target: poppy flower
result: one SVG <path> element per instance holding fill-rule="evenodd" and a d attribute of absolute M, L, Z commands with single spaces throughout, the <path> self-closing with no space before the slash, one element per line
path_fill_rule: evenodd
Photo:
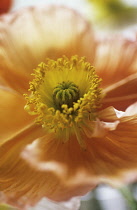
<path fill-rule="evenodd" d="M 0 50 L 0 57 L 1 61 L 0 75 L 1 87 L 0 92 L 2 100 L 0 102 L 0 118 L 1 122 L 0 131 L 1 135 L 0 148 L 0 184 L 1 198 L 6 202 L 17 206 L 22 209 L 26 205 L 33 205 L 43 197 L 46 197 L 55 201 L 65 201 L 75 196 L 79 196 L 84 194 L 103 181 L 118 186 L 124 182 L 130 173 L 136 175 L 136 168 L 137 158 L 136 154 L 137 124 L 137 96 L 136 92 L 137 88 L 136 57 L 137 48 L 136 40 L 129 40 L 115 37 L 109 40 L 96 41 L 91 26 L 76 12 L 70 9 L 63 7 L 49 6 L 51 7 L 32 7 L 1 17 L 0 22 L 1 39 Z"/>

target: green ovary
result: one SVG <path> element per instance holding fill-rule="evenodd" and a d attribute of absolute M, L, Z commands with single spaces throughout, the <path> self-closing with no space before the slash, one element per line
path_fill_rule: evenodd
<path fill-rule="evenodd" d="M 75 101 L 76 103 L 79 98 L 80 92 L 79 94 L 79 89 L 77 85 L 75 85 L 75 83 L 68 81 L 62 81 L 64 82 L 60 83 L 54 88 L 53 93 L 53 99 L 56 109 L 60 110 L 61 112 L 62 108 L 61 108 L 63 104 L 65 104 L 69 106 L 67 107 L 72 107 Z"/>

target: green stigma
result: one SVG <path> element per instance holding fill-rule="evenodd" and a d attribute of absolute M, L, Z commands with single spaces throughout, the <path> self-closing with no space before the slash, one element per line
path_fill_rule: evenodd
<path fill-rule="evenodd" d="M 56 109 L 61 110 L 62 110 L 62 105 L 64 104 L 69 106 L 67 107 L 72 107 L 75 101 L 76 103 L 79 98 L 79 90 L 78 86 L 74 83 L 70 81 L 62 81 L 64 82 L 60 83 L 54 88 L 53 93 L 53 99 Z"/>

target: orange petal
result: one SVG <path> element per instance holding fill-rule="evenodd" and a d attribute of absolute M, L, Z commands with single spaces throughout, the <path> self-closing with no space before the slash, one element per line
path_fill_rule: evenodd
<path fill-rule="evenodd" d="M 0 99 L 1 97 L 0 104 L 0 145 L 4 142 L 9 138 L 14 135 L 18 132 L 24 127 L 28 125 L 33 119 L 24 109 L 25 101 L 24 97 L 20 95 L 16 92 L 11 89 L 1 86 L 0 89 Z"/>
<path fill-rule="evenodd" d="M 128 106 L 136 101 L 137 101 L 137 73 L 131 75 L 127 77 L 126 77 L 118 82 L 111 85 L 104 89 L 104 93 L 106 94 L 105 98 L 103 100 L 103 108 L 111 105 L 112 106 L 119 110 L 125 110 Z"/>
<path fill-rule="evenodd" d="M 136 69 L 137 67 L 136 63 L 137 45 L 137 40 L 130 40 L 126 38 L 122 37 L 116 37 L 116 36 L 110 39 L 105 39 L 101 41 L 98 42 L 98 45 L 96 53 L 95 60 L 94 64 L 97 70 L 99 76 L 103 79 L 102 84 L 103 87 L 107 87 L 107 86 L 117 82 L 134 73 L 136 73 Z"/>
<path fill-rule="evenodd" d="M 5 79 L 11 87 L 23 93 L 28 87 L 28 82 L 32 71 L 40 62 L 44 61 L 46 57 L 55 59 L 65 55 L 69 57 L 76 54 L 80 56 L 86 56 L 88 61 L 92 61 L 94 57 L 95 45 L 93 33 L 90 25 L 76 12 L 74 10 L 63 7 L 55 6 L 47 6 L 43 7 L 34 7 L 26 8 L 21 10 L 1 17 L 0 20 L 0 32 L 1 36 L 0 49 L 0 58 L 1 62 L 0 67 L 0 73 Z"/>

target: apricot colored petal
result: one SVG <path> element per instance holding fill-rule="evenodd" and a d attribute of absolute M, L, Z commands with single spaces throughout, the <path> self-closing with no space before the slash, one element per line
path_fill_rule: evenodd
<path fill-rule="evenodd" d="M 94 64 L 97 70 L 99 76 L 103 79 L 102 84 L 103 87 L 106 87 L 119 81 L 134 73 L 136 73 L 137 67 L 136 63 L 137 45 L 137 41 L 135 37 L 132 41 L 124 37 L 116 37 L 115 35 L 115 38 L 109 39 L 104 39 L 98 42 Z"/>
<path fill-rule="evenodd" d="M 34 196 L 38 197 L 38 199 L 42 198 L 40 196 L 36 196 L 36 190 L 37 189 L 39 188 L 39 184 L 38 179 L 39 176 L 36 172 L 36 180 L 34 171 L 27 166 L 24 162 L 20 160 L 20 153 L 25 146 L 25 145 L 30 143 L 39 137 L 40 137 L 45 134 L 45 131 L 40 126 L 33 124 L 27 127 L 19 133 L 10 139 L 1 146 L 0 147 L 0 169 L 1 173 L 0 174 L 0 191 L 3 191 L 0 195 L 0 200 L 4 202 L 6 201 L 8 203 L 12 205 L 14 205 L 14 204 L 22 209 L 24 208 L 25 203 L 29 202 L 27 201 L 24 196 L 24 202 L 18 201 L 18 197 L 25 194 L 26 197 L 27 191 L 28 191 L 28 187 L 27 183 L 30 183 L 30 187 L 29 189 Z M 36 181 L 38 183 L 34 186 L 37 188 L 35 189 L 31 189 Z M 31 180 L 30 175 L 33 179 L 33 185 L 31 181 Z M 30 200 L 31 205 L 32 204 L 32 200 Z"/>
<path fill-rule="evenodd" d="M 63 170 L 57 173 L 57 167 L 50 169 L 60 177 L 62 177 L 62 182 L 64 182 L 66 186 L 76 185 L 76 183 L 82 185 L 80 192 L 84 192 L 88 191 L 93 184 L 101 182 L 108 180 L 107 182 L 113 181 L 118 186 L 123 184 L 125 175 L 133 171 L 137 171 L 137 157 L 136 153 L 137 147 L 137 134 L 136 130 L 137 126 L 137 115 L 128 116 L 124 116 L 123 112 L 120 116 L 118 113 L 115 115 L 115 119 L 117 118 L 119 122 L 102 137 L 94 138 L 96 137 L 88 138 L 85 134 L 85 140 L 87 145 L 87 149 L 86 151 L 80 148 L 80 147 L 75 136 L 73 136 L 69 141 L 64 144 L 52 134 L 46 136 L 41 139 L 37 140 L 28 146 L 25 150 L 22 155 L 31 166 L 38 169 L 40 171 L 46 171 L 48 168 L 50 163 L 56 163 L 59 167 L 63 167 Z M 50 199 L 57 199 L 58 193 L 57 194 L 51 195 Z M 109 113 L 112 114 L 112 123 L 114 119 L 114 113 Z M 71 196 L 78 195 L 73 192 Z M 110 123 L 110 117 L 107 116 L 106 119 L 108 118 Z M 65 191 L 62 195 L 65 196 Z"/>
<path fill-rule="evenodd" d="M 131 104 L 137 101 L 137 73 L 131 75 L 127 77 L 126 77 L 118 82 L 111 85 L 106 88 L 104 88 L 104 92 L 106 95 L 104 99 L 103 100 L 103 107 L 112 106 L 119 110 L 124 110 Z"/>
<path fill-rule="evenodd" d="M 72 164 L 71 161 L 73 158 L 74 154 L 72 154 L 76 149 L 76 156 L 78 156 L 79 162 L 84 155 L 87 155 L 85 151 L 80 146 L 75 135 L 74 135 L 64 144 L 60 141 L 58 137 L 55 136 L 55 134 L 47 134 L 41 139 L 39 139 L 35 141 L 31 144 L 27 146 L 25 150 L 23 151 L 22 156 L 24 158 L 29 162 L 35 167 L 36 166 L 41 170 L 45 168 L 55 169 L 55 167 L 54 163 L 60 163 L 60 166 L 64 165 L 68 166 L 70 162 L 72 165 L 70 168 L 74 169 L 77 166 L 73 166 L 73 163 L 75 164 L 78 163 L 78 167 L 83 167 L 77 162 L 76 161 L 75 156 L 74 158 L 75 160 Z M 106 136 L 109 131 L 117 130 L 116 129 L 120 121 L 120 117 L 124 115 L 124 112 L 120 112 L 112 107 L 109 107 L 97 113 L 99 118 L 94 124 L 94 132 L 91 132 L 92 135 L 88 135 L 86 131 L 82 128 L 85 132 L 85 135 L 82 134 L 82 138 L 85 138 L 85 140 L 88 144 L 88 141 L 97 141 L 93 139 L 100 139 Z M 65 170 L 60 170 L 59 174 L 60 176 L 62 172 L 65 177 Z M 89 120 L 88 127 L 93 125 Z M 64 154 L 67 154 L 63 157 L 63 156 Z M 52 166 L 53 163 L 53 168 Z"/>
<path fill-rule="evenodd" d="M 7 139 L 11 137 L 21 130 L 24 127 L 31 123 L 33 119 L 24 109 L 25 101 L 24 97 L 20 95 L 16 92 L 11 89 L 7 88 L 3 86 L 0 86 L 0 99 L 1 97 L 0 104 L 0 145 L 4 143 Z"/>
<path fill-rule="evenodd" d="M 3 172 L 0 177 L 1 183 L 1 190 L 5 189 L 5 195 L 8 197 L 9 201 L 17 205 L 20 203 L 25 204 L 33 204 L 44 196 L 57 201 L 65 200 L 70 198 L 73 196 L 81 195 L 92 189 L 97 183 L 105 181 L 110 182 L 110 180 L 119 186 L 119 183 L 123 184 L 123 177 L 128 173 L 136 170 L 137 157 L 135 152 L 137 145 L 136 143 L 137 135 L 136 129 L 137 125 L 137 119 L 136 115 L 131 116 L 123 116 L 118 118 L 120 122 L 115 129 L 110 131 L 102 138 L 87 138 L 85 135 L 85 140 L 88 148 L 86 151 L 80 148 L 75 135 L 70 140 L 63 145 L 61 140 L 56 138 L 55 134 L 46 134 L 35 141 L 31 142 L 34 137 L 30 139 L 33 134 L 32 130 L 28 133 L 11 140 L 13 147 L 9 146 L 9 142 L 6 143 L 3 148 L 2 159 L 1 157 L 2 162 L 1 167 L 4 168 Z M 17 156 L 20 152 L 30 141 L 30 145 L 24 150 L 23 157 L 30 163 L 28 164 Z M 106 119 L 112 115 L 112 122 L 115 115 L 111 110 L 109 115 L 107 115 Z M 6 153 L 4 152 L 8 151 L 8 158 Z"/>
<path fill-rule="evenodd" d="M 86 130 L 83 129 L 85 133 L 88 138 L 94 138 L 92 137 L 99 138 L 103 138 L 106 134 L 108 131 L 115 130 L 117 126 L 119 123 L 119 121 L 117 120 L 113 122 L 103 122 L 98 119 L 97 119 L 94 125 L 94 130 L 93 132 Z M 90 125 L 88 126 L 91 126 L 91 122 Z"/>
<path fill-rule="evenodd" d="M 1 68 L 0 74 L 8 83 L 11 87 L 21 92 L 26 90 L 28 87 L 28 82 L 30 78 L 30 74 L 34 68 L 36 68 L 38 64 L 46 59 L 47 57 L 55 59 L 65 55 L 69 57 L 76 54 L 80 56 L 86 56 L 87 60 L 92 61 L 94 57 L 95 43 L 93 33 L 91 27 L 78 13 L 71 9 L 63 7 L 55 6 L 45 6 L 43 7 L 32 7 L 23 9 L 13 13 L 7 15 L 3 15 L 0 19 L 0 61 L 1 59 L 0 70 Z"/>
<path fill-rule="evenodd" d="M 9 160 L 8 164 L 10 165 L 10 162 L 14 165 L 17 160 L 13 161 L 16 155 L 16 157 L 18 157 L 20 153 L 25 146 L 33 141 L 39 137 L 40 137 L 45 134 L 44 130 L 39 126 L 35 124 L 31 124 L 29 125 L 23 129 L 18 133 L 14 136 L 8 139 L 8 141 L 4 142 L 0 147 L 0 167 L 2 167 L 8 159 Z M 1 170 L 1 178 L 6 172 L 3 170 Z M 10 168 L 7 169 L 10 170 Z"/>
<path fill-rule="evenodd" d="M 103 181 L 111 183 L 113 185 L 118 186 L 122 184 L 125 184 L 126 179 L 124 178 L 127 177 L 130 173 L 130 177 L 137 175 L 137 157 L 136 153 L 137 145 L 136 141 L 137 139 L 137 134 L 136 130 L 137 126 L 137 113 L 137 104 L 134 104 L 128 108 L 124 114 L 122 112 L 120 117 L 119 118 L 119 122 L 117 125 L 116 129 L 109 131 L 103 139 L 100 139 L 100 143 L 97 138 L 96 142 L 98 142 L 98 147 L 94 148 L 99 155 L 100 158 L 98 160 L 98 167 L 100 164 L 100 168 L 98 168 L 100 171 L 100 177 Z M 133 111 L 133 107 L 134 109 L 134 114 Z M 135 176 L 134 179 L 135 181 Z"/>
<path fill-rule="evenodd" d="M 136 153 L 137 145 L 136 141 L 137 139 L 137 134 L 136 130 L 137 126 L 137 114 L 136 114 L 134 115 L 129 115 L 129 109 L 131 110 L 134 107 L 137 113 L 137 104 L 134 104 L 128 109 L 128 113 L 125 112 L 125 116 L 124 116 L 120 119 L 120 123 L 115 131 L 111 132 L 108 136 L 107 138 L 120 148 L 121 148 L 121 155 L 119 155 L 120 158 L 118 162 L 117 163 L 117 167 L 122 169 L 117 172 L 117 176 L 121 175 L 121 178 L 126 177 L 128 177 L 128 180 L 130 180 L 130 177 L 134 177 L 134 179 L 130 181 L 135 181 L 136 178 L 137 180 L 137 170 L 136 165 L 137 157 Z M 112 177 L 115 179 L 114 175 L 112 173 Z M 114 164 L 113 162 L 112 165 Z M 128 176 L 129 174 L 129 178 Z"/>
<path fill-rule="evenodd" d="M 110 106 L 111 107 L 107 107 L 107 108 L 102 110 L 98 112 L 98 116 L 101 121 L 108 122 L 113 122 L 119 120 L 119 118 L 123 116 L 124 112 L 116 110 L 114 107 Z"/>
<path fill-rule="evenodd" d="M 80 182 L 71 183 L 67 183 L 59 176 L 60 164 L 54 162 L 55 167 L 54 170 L 50 167 L 45 169 L 45 171 L 41 171 L 31 167 L 20 157 L 20 152 L 24 149 L 25 145 L 30 143 L 34 140 L 42 137 L 45 133 L 44 129 L 41 128 L 41 126 L 33 125 L 24 130 L 4 144 L 0 148 L 0 191 L 2 191 L 1 197 L 1 201 L 3 196 L 3 200 L 12 205 L 14 205 L 22 209 L 26 206 L 31 205 L 35 205 L 42 197 L 46 197 L 54 199 L 56 201 L 61 201 L 71 199 L 72 195 L 76 195 L 85 193 L 87 188 L 90 189 L 93 187 L 93 179 L 92 182 L 92 186 L 87 184 L 85 188 Z M 62 166 L 62 169 L 65 169 L 65 166 Z M 50 153 L 54 152 L 51 149 Z"/>

